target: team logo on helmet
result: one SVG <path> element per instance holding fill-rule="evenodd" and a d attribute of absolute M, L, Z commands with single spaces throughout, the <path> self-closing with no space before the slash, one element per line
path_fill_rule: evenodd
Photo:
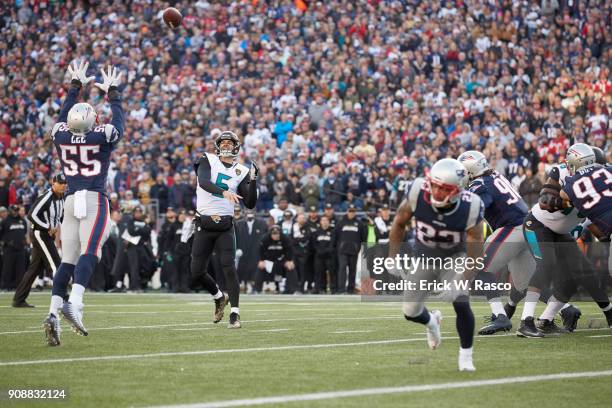
<path fill-rule="evenodd" d="M 238 177 L 241 173 L 241 170 L 239 169 L 236 169 L 235 171 L 237 176 L 238 174 Z"/>

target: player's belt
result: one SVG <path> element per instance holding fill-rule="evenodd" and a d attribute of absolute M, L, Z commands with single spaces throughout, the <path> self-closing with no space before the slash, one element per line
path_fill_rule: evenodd
<path fill-rule="evenodd" d="M 233 216 L 227 215 L 228 216 L 212 215 L 204 215 L 197 213 L 195 218 L 200 228 L 209 231 L 214 231 L 216 232 L 229 230 L 233 225 Z"/>

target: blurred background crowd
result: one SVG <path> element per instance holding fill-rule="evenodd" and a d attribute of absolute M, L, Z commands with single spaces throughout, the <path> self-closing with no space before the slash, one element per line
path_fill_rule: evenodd
<path fill-rule="evenodd" d="M 287 207 L 293 216 L 312 208 L 321 215 L 326 205 L 341 214 L 353 207 L 372 222 L 385 204 L 394 209 L 402 198 L 406 182 L 425 174 L 435 161 L 473 148 L 485 152 L 492 165 L 509 179 L 531 206 L 536 200 L 548 168 L 563 159 L 567 146 L 578 141 L 601 147 L 610 158 L 612 93 L 611 0 L 473 1 L 364 0 L 292 1 L 271 0 L 170 2 L 143 0 L 125 1 L 17 0 L 0 3 L 0 208 L 16 204 L 28 208 L 53 174 L 61 171 L 48 135 L 67 91 L 66 68 L 76 58 L 87 58 L 92 76 L 108 63 L 124 71 L 122 88 L 127 119 L 125 137 L 113 154 L 108 187 L 113 209 L 130 215 L 134 207 L 142 204 L 157 233 L 169 206 L 188 215 L 195 202 L 194 160 L 211 146 L 212 137 L 218 129 L 235 131 L 244 141 L 240 160 L 259 162 L 261 170 L 257 215 L 273 224 Z M 101 123 L 108 120 L 111 112 L 96 87 L 85 90 L 83 98 L 96 107 Z M 184 14 L 183 26 L 172 31 L 161 22 L 161 11 L 172 4 Z"/>

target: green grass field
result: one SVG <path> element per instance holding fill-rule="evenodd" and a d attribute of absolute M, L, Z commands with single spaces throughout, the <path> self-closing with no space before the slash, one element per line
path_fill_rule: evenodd
<path fill-rule="evenodd" d="M 559 337 L 533 340 L 521 339 L 512 334 L 476 338 L 474 362 L 478 370 L 474 373 L 457 373 L 458 342 L 452 305 L 447 304 L 428 304 L 429 309 L 440 308 L 444 316 L 442 327 L 444 338 L 440 349 L 432 351 L 427 348 L 423 326 L 404 321 L 399 303 L 363 303 L 355 296 L 242 296 L 241 303 L 242 330 L 226 329 L 229 307 L 223 322 L 218 325 L 211 324 L 212 302 L 208 295 L 183 295 L 151 294 L 129 295 L 87 294 L 84 321 L 90 332 L 89 337 L 78 337 L 64 323 L 61 347 L 51 348 L 45 346 L 41 323 L 47 312 L 49 292 L 29 296 L 36 309 L 14 309 L 9 307 L 12 294 L 0 294 L 0 406 L 101 407 L 143 407 L 163 405 L 226 406 L 261 403 L 291 407 L 425 406 L 446 407 L 520 407 L 537 404 L 537 408 L 570 406 L 609 407 L 612 399 L 612 330 L 601 329 L 605 321 L 594 303 L 578 303 L 583 315 L 577 332 Z M 60 401 L 8 400 L 7 389 L 66 389 L 67 399 Z M 486 302 L 473 302 L 478 327 L 489 310 Z M 534 375 L 563 374 L 551 379 Z M 561 378 L 568 373 L 579 373 L 576 378 Z M 346 394 L 320 394 L 349 390 Z M 496 384 L 482 381 L 505 379 Z M 264 397 L 281 397 L 276 399 L 256 400 Z"/>

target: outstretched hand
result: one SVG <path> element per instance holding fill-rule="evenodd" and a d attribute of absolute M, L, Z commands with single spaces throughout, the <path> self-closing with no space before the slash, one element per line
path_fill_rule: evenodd
<path fill-rule="evenodd" d="M 102 83 L 97 83 L 93 84 L 107 94 L 110 87 L 116 87 L 119 85 L 122 74 L 122 72 L 118 71 L 116 67 L 108 66 L 106 72 L 101 68 L 101 72 L 103 79 Z"/>
<path fill-rule="evenodd" d="M 89 61 L 82 60 L 80 64 L 75 61 L 68 67 L 67 72 L 71 77 L 71 81 L 76 80 L 80 82 L 82 86 L 86 86 L 89 82 L 95 79 L 95 76 L 87 77 L 86 72 L 89 65 Z"/>

